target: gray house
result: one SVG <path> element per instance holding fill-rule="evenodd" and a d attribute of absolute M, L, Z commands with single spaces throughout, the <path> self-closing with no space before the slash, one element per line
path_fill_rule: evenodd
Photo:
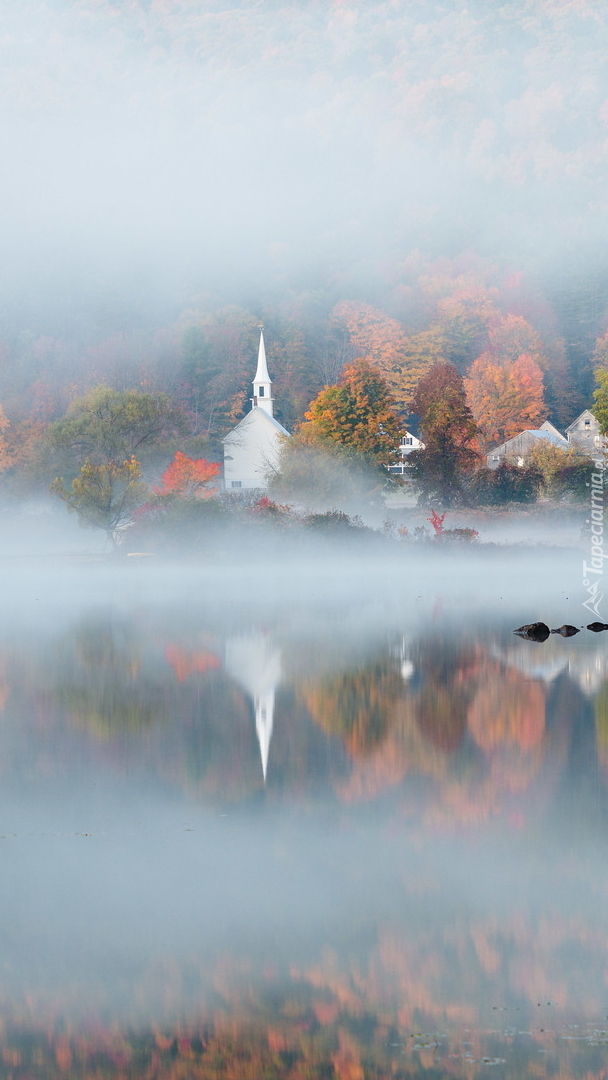
<path fill-rule="evenodd" d="M 494 470 L 505 460 L 514 465 L 524 466 L 531 451 L 543 442 L 548 442 L 565 450 L 575 448 L 580 452 L 592 457 L 597 450 L 606 446 L 606 439 L 600 434 L 599 423 L 587 408 L 567 427 L 565 437 L 548 421 L 544 422 L 539 429 L 529 429 L 522 432 L 491 450 L 487 457 L 487 467 Z"/>
<path fill-rule="evenodd" d="M 491 450 L 487 457 L 487 467 L 494 470 L 504 461 L 517 466 L 524 466 L 531 451 L 536 447 L 545 443 L 550 443 L 563 449 L 568 449 L 569 445 L 568 441 L 548 420 L 538 429 L 527 429 Z"/>
<path fill-rule="evenodd" d="M 566 430 L 566 434 L 569 444 L 592 457 L 596 449 L 605 446 L 605 439 L 600 433 L 600 424 L 589 409 L 585 409 Z"/>

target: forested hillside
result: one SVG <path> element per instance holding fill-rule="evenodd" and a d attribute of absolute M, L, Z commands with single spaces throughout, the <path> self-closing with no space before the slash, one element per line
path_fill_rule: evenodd
<path fill-rule="evenodd" d="M 547 415 L 562 427 L 592 401 L 594 350 L 608 328 L 607 214 L 604 179 L 608 152 L 608 101 L 605 78 L 608 16 L 601 0 L 518 0 L 500 5 L 455 0 L 276 4 L 260 2 L 30 0 L 3 11 L 0 70 L 4 151 L 0 171 L 4 274 L 0 278 L 0 402 L 9 426 L 3 428 L 0 463 L 6 469 L 29 459 L 31 445 L 74 397 L 98 383 L 171 393 L 190 413 L 194 432 L 217 454 L 218 440 L 245 409 L 255 360 L 257 326 L 264 322 L 279 419 L 292 430 L 320 389 L 337 380 L 345 362 L 367 355 L 383 370 L 404 417 L 418 381 L 435 360 L 451 360 L 468 379 L 488 432 L 500 430 L 482 404 L 494 367 L 519 362 L 509 376 L 535 424 Z"/>

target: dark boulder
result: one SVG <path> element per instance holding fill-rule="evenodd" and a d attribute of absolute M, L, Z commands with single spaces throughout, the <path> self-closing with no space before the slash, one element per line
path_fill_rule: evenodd
<path fill-rule="evenodd" d="M 558 634 L 564 637 L 572 637 L 580 632 L 579 628 L 569 624 L 563 624 L 560 628 L 551 630 L 551 634 Z"/>
<path fill-rule="evenodd" d="M 595 633 L 598 633 L 603 631 L 608 630 L 608 624 L 597 621 L 587 625 L 587 629 Z"/>
<path fill-rule="evenodd" d="M 542 622 L 534 622 L 536 623 L 527 624 L 516 629 L 514 633 L 525 639 L 540 642 L 546 641 L 551 632 L 548 626 Z"/>

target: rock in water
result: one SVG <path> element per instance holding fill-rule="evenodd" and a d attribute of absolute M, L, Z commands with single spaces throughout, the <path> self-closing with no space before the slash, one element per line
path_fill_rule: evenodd
<path fill-rule="evenodd" d="M 544 622 L 536 622 L 535 623 L 527 624 L 515 630 L 514 633 L 528 640 L 539 642 L 545 642 L 550 635 L 550 629 Z"/>
<path fill-rule="evenodd" d="M 602 631 L 608 630 L 608 624 L 597 621 L 587 625 L 587 629 L 595 633 L 598 633 Z"/>
<path fill-rule="evenodd" d="M 575 635 L 580 632 L 578 628 L 572 625 L 568 624 L 563 624 L 560 628 L 551 630 L 551 634 L 559 634 L 563 637 L 570 637 Z"/>

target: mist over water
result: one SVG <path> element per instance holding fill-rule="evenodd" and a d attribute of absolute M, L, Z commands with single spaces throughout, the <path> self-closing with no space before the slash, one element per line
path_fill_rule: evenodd
<path fill-rule="evenodd" d="M 578 552 L 551 550 L 500 555 L 490 549 L 471 557 L 435 553 L 381 562 L 367 555 L 266 563 L 259 559 L 212 566 L 127 560 L 116 563 L 16 560 L 4 564 L 0 699 L 2 911 L 2 995 L 7 1017 L 20 1026 L 62 1022 L 83 1033 L 104 1022 L 148 1032 L 154 1025 L 213 1023 L 220 1013 L 246 1023 L 282 1022 L 284 1000 L 337 1002 L 341 982 L 351 987 L 344 1013 L 392 1016 L 403 1041 L 415 1031 L 495 1030 L 498 1009 L 529 1029 L 540 998 L 560 1039 L 570 1023 L 597 1023 L 606 992 L 603 967 L 608 879 L 603 847 L 607 806 L 603 704 L 608 668 L 603 637 L 584 630 L 571 640 L 554 635 L 544 645 L 520 640 L 511 631 L 528 620 L 582 623 Z"/>

